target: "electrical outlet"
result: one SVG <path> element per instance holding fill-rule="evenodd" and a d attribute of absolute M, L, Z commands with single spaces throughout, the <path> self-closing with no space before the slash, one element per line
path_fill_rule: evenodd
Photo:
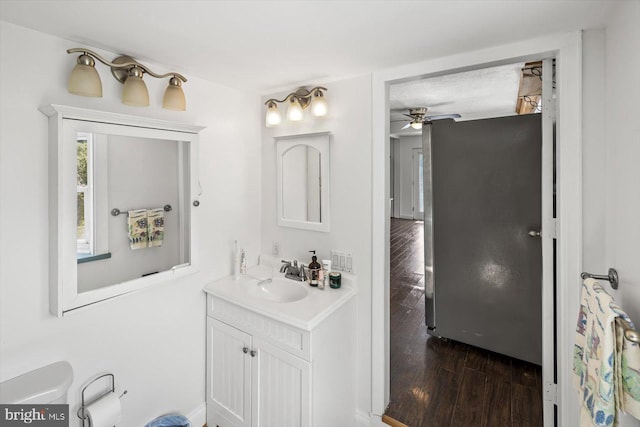
<path fill-rule="evenodd" d="M 353 258 L 351 253 L 345 251 L 331 250 L 332 270 L 341 271 L 352 273 L 353 271 Z"/>
<path fill-rule="evenodd" d="M 279 248 L 279 244 L 277 241 L 273 241 L 272 244 L 272 255 L 276 257 L 279 256 L 280 249 Z"/>

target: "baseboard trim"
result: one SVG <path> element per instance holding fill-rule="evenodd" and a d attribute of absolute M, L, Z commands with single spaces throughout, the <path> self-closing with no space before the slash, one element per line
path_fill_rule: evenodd
<path fill-rule="evenodd" d="M 356 410 L 356 426 L 359 427 L 370 427 L 371 423 L 369 414 L 364 412 L 360 410 Z"/>
<path fill-rule="evenodd" d="M 203 402 L 188 413 L 186 416 L 194 427 L 206 426 L 206 404 L 207 403 Z"/>

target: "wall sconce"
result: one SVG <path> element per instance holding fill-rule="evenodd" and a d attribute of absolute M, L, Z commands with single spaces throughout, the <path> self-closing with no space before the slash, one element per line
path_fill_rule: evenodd
<path fill-rule="evenodd" d="M 315 87 L 309 91 L 305 88 L 301 88 L 289 94 L 282 100 L 278 100 L 273 98 L 266 101 L 267 111 L 265 121 L 266 127 L 274 127 L 280 124 L 282 120 L 281 114 L 278 108 L 278 103 L 284 103 L 288 101 L 287 118 L 290 121 L 301 121 L 304 117 L 304 109 L 310 106 L 313 115 L 317 117 L 327 116 L 328 110 L 328 105 L 323 93 L 328 90 L 323 87 Z"/>
<path fill-rule="evenodd" d="M 94 58 L 111 68 L 111 73 L 119 82 L 123 83 L 122 104 L 134 106 L 149 106 L 149 94 L 143 79 L 145 73 L 157 78 L 163 78 L 170 77 L 168 86 L 163 97 L 163 108 L 173 110 L 182 111 L 186 110 L 186 100 L 182 87 L 182 83 L 188 80 L 179 73 L 172 72 L 160 75 L 154 72 L 144 65 L 127 56 L 121 56 L 110 62 L 91 50 L 80 48 L 67 49 L 68 54 L 81 53 L 69 78 L 68 85 L 69 92 L 78 95 L 92 97 L 102 97 L 102 84 L 98 73 L 95 67 L 95 62 Z"/>

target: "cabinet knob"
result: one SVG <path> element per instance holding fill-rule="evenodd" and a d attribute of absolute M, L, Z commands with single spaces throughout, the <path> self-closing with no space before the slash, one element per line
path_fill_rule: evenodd
<path fill-rule="evenodd" d="M 257 351 L 255 350 L 251 350 L 250 353 L 251 357 L 255 357 L 257 353 Z"/>
<path fill-rule="evenodd" d="M 247 354 L 249 352 L 249 348 L 245 346 L 245 348 L 244 346 L 242 350 L 243 352 L 243 353 Z"/>

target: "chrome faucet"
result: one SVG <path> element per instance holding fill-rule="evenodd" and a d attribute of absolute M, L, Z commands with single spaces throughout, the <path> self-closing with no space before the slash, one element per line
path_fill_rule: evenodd
<path fill-rule="evenodd" d="M 291 261 L 281 260 L 282 264 L 280 269 L 280 273 L 285 273 L 289 267 L 291 267 Z"/>
<path fill-rule="evenodd" d="M 282 265 L 280 269 L 281 273 L 285 272 L 285 277 L 293 280 L 300 281 L 306 281 L 307 279 L 303 264 L 298 265 L 297 260 L 291 261 L 282 260 Z"/>

